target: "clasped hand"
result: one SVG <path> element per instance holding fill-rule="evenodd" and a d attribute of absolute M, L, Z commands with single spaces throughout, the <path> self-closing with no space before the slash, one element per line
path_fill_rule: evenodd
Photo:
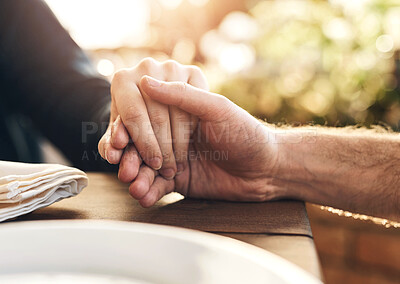
<path fill-rule="evenodd" d="M 277 170 L 278 155 L 275 148 L 270 146 L 268 128 L 262 123 L 221 95 L 208 92 L 208 83 L 199 68 L 192 66 L 185 66 L 173 61 L 160 63 L 152 59 L 144 59 L 134 68 L 121 70 L 115 74 L 111 86 L 111 110 L 109 127 L 99 142 L 99 151 L 102 157 L 112 164 L 119 164 L 118 178 L 125 183 L 130 183 L 129 193 L 145 207 L 153 206 L 164 194 L 176 191 L 186 196 L 241 201 L 261 201 L 279 198 L 279 181 L 271 177 Z"/>

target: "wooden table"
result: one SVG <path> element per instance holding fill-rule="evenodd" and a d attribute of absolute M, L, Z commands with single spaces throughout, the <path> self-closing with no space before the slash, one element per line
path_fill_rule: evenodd
<path fill-rule="evenodd" d="M 127 185 L 119 182 L 114 174 L 89 173 L 89 185 L 78 197 L 70 198 L 16 219 L 16 221 L 65 219 L 100 219 L 143 222 L 176 226 L 215 233 L 243 241 L 270 251 L 294 263 L 321 279 L 319 263 L 304 203 L 297 201 L 281 201 L 261 203 L 240 203 L 204 200 L 183 199 L 179 194 L 171 194 L 163 198 L 152 208 L 144 209 L 133 199 L 128 194 Z"/>

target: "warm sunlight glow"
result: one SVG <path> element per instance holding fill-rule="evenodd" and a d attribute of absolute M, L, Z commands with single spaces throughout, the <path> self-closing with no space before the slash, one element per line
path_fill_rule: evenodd
<path fill-rule="evenodd" d="M 141 46 L 145 44 L 148 39 L 148 24 L 150 12 L 149 1 L 143 0 L 115 0 L 111 1 L 105 0 L 45 0 L 49 5 L 58 18 L 74 39 L 80 46 L 86 49 L 107 48 L 114 48 L 122 46 Z"/>
<path fill-rule="evenodd" d="M 179 40 L 175 46 L 172 53 L 172 58 L 183 64 L 191 64 L 195 56 L 196 52 L 196 47 L 193 41 L 192 40 L 183 38 L 184 39 Z"/>
<path fill-rule="evenodd" d="M 110 60 L 106 59 L 100 59 L 97 65 L 97 69 L 100 74 L 104 76 L 111 76 L 114 72 L 115 68 L 113 63 Z"/>
<path fill-rule="evenodd" d="M 183 0 L 159 0 L 159 1 L 164 8 L 172 10 L 177 8 L 181 5 L 182 1 Z"/>
<path fill-rule="evenodd" d="M 230 40 L 235 42 L 248 41 L 253 39 L 257 35 L 258 29 L 257 24 L 253 18 L 247 14 L 243 12 L 232 12 L 226 16 L 222 22 L 219 27 L 220 33 Z"/>
<path fill-rule="evenodd" d="M 190 3 L 195 6 L 199 6 L 200 7 L 205 5 L 210 1 L 208 0 L 189 0 L 189 4 Z"/>
<path fill-rule="evenodd" d="M 255 58 L 255 54 L 254 50 L 250 47 L 244 44 L 228 44 L 223 47 L 219 56 L 219 63 L 222 68 L 226 71 L 232 73 L 239 72 L 245 69 L 250 67 L 254 64 Z"/>
<path fill-rule="evenodd" d="M 329 38 L 333 40 L 350 40 L 353 36 L 350 23 L 348 23 L 345 19 L 339 18 L 334 18 L 328 22 L 324 25 L 323 26 L 323 31 L 325 35 Z"/>

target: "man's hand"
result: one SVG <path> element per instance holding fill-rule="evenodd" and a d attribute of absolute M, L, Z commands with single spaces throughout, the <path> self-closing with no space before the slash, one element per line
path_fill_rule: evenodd
<path fill-rule="evenodd" d="M 277 153 L 276 144 L 269 143 L 269 134 L 266 126 L 248 113 L 221 95 L 213 94 L 206 91 L 181 82 L 164 82 L 145 76 L 140 83 L 140 88 L 150 97 L 159 103 L 176 107 L 199 118 L 196 129 L 191 138 L 188 155 L 190 170 L 178 176 L 173 180 L 167 180 L 157 175 L 156 171 L 146 166 L 142 166 L 137 177 L 130 186 L 130 193 L 135 198 L 145 207 L 151 206 L 164 195 L 175 190 L 186 196 L 201 198 L 207 198 L 243 201 L 261 201 L 279 198 L 281 194 L 280 180 L 273 178 L 276 171 Z"/>
<path fill-rule="evenodd" d="M 174 61 L 168 61 L 160 63 L 150 58 L 142 60 L 135 68 L 122 70 L 116 73 L 112 81 L 111 90 L 112 101 L 109 127 L 99 143 L 99 151 L 102 157 L 112 164 L 120 163 L 119 178 L 124 182 L 131 182 L 136 176 L 142 161 L 151 168 L 159 171 L 161 175 L 167 179 L 173 178 L 187 169 L 187 155 L 190 133 L 191 127 L 195 127 L 195 121 L 192 116 L 184 111 L 173 106 L 169 107 L 151 99 L 140 87 L 139 82 L 143 75 L 149 75 L 161 80 L 185 82 L 203 89 L 209 89 L 204 74 L 195 66 L 184 66 Z M 130 138 L 134 143 L 129 143 Z M 186 128 L 180 126 L 185 124 Z"/>
<path fill-rule="evenodd" d="M 239 201 L 260 201 L 283 198 L 294 198 L 318 204 L 327 205 L 354 212 L 391 219 L 395 221 L 400 221 L 400 134 L 392 133 L 377 133 L 373 131 L 317 127 L 294 129 L 275 129 L 259 121 L 224 97 L 178 82 L 162 82 L 146 76 L 140 82 L 141 88 L 153 99 L 163 104 L 175 106 L 199 118 L 197 127 L 192 136 L 189 149 L 189 159 L 190 171 L 177 177 L 173 180 L 165 180 L 153 170 L 145 166 L 141 168 L 137 178 L 130 186 L 130 193 L 145 207 L 151 206 L 164 195 L 174 190 L 190 197 L 220 199 Z"/>

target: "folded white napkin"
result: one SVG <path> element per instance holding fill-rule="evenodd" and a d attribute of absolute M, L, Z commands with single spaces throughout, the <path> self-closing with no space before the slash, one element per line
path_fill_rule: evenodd
<path fill-rule="evenodd" d="M 31 212 L 35 210 L 49 205 L 61 199 L 77 195 L 87 186 L 88 180 L 85 173 L 77 169 L 61 165 L 53 164 L 34 164 L 11 162 L 0 161 L 0 222 Z"/>

